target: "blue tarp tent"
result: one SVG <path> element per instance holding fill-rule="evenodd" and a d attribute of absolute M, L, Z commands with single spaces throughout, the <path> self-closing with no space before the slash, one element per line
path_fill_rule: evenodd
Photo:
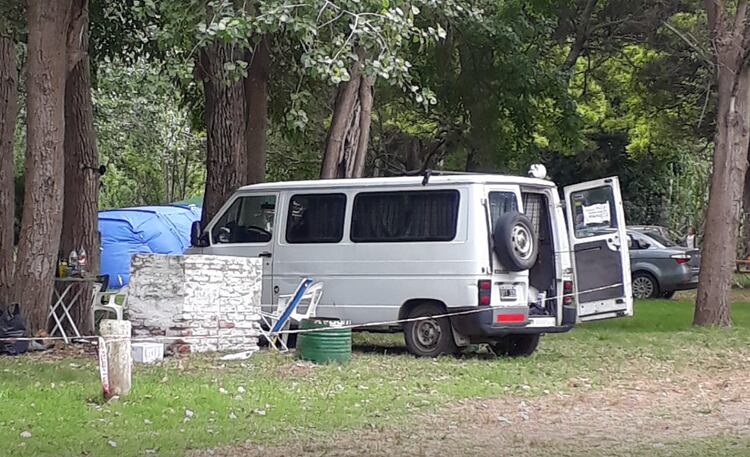
<path fill-rule="evenodd" d="M 110 287 L 119 287 L 128 283 L 131 256 L 137 253 L 182 254 L 190 245 L 190 230 L 192 222 L 201 219 L 201 208 L 196 206 L 150 206 L 99 211 L 98 221 L 102 247 L 100 268 L 102 274 L 108 274 L 110 278 Z"/>

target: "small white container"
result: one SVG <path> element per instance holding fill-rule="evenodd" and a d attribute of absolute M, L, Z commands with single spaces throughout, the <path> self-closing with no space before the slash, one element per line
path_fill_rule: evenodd
<path fill-rule="evenodd" d="M 164 346 L 162 343 L 144 342 L 140 342 L 136 343 L 132 343 L 132 358 L 135 363 L 152 363 L 163 360 L 164 354 Z"/>

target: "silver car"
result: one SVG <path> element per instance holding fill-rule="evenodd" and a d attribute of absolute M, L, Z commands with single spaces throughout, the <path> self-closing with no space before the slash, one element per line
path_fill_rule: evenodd
<path fill-rule="evenodd" d="M 673 242 L 652 231 L 647 233 L 630 229 L 628 233 L 631 265 L 633 297 L 638 299 L 671 298 L 676 291 L 693 289 L 697 288 L 700 265 L 700 251 L 679 246 Z"/>

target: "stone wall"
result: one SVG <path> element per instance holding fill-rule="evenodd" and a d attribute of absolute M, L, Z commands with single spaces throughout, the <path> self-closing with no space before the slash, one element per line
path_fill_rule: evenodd
<path fill-rule="evenodd" d="M 252 350 L 257 349 L 259 331 L 262 273 L 261 259 L 238 257 L 199 255 L 181 256 L 146 254 L 133 255 L 132 262 L 126 318 L 132 322 L 135 336 L 155 336 L 182 337 L 169 343 L 173 351 L 186 352 Z"/>

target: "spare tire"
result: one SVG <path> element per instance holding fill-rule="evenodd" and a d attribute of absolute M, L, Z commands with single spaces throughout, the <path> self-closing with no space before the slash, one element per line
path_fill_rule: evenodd
<path fill-rule="evenodd" d="M 524 214 L 513 211 L 502 215 L 496 220 L 493 234 L 494 250 L 500 261 L 507 270 L 516 272 L 531 269 L 536 262 L 538 251 L 538 244 L 537 237 L 531 222 Z"/>

